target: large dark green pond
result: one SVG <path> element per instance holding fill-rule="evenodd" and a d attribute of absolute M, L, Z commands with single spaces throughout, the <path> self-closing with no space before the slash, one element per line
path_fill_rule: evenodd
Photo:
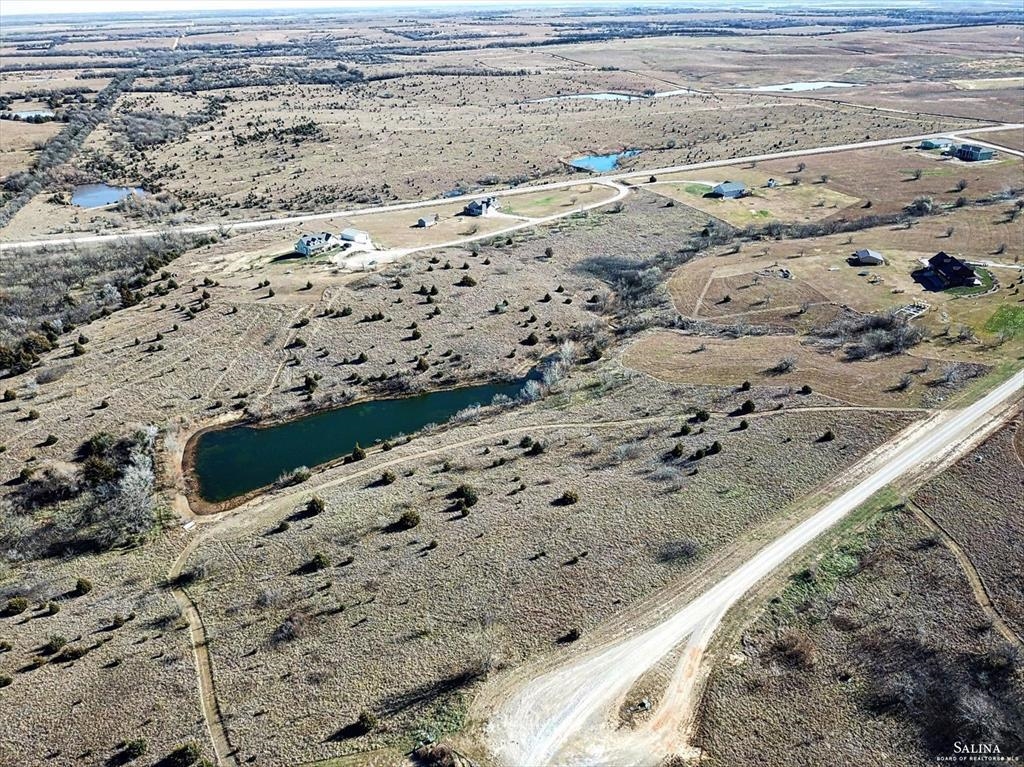
<path fill-rule="evenodd" d="M 433 392 L 406 398 L 370 401 L 303 417 L 274 426 L 265 427 L 239 426 L 205 432 L 198 437 L 194 453 L 192 469 L 197 480 L 201 497 L 209 502 L 220 502 L 271 484 L 284 473 L 301 466 L 313 467 L 351 453 L 357 443 L 364 446 L 414 432 L 431 423 L 443 423 L 465 407 L 489 404 L 496 395 L 515 396 L 522 389 L 525 379 Z"/>

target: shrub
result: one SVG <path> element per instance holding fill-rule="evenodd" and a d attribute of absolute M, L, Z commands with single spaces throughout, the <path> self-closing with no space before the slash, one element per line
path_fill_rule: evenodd
<path fill-rule="evenodd" d="M 477 504 L 478 500 L 478 495 L 476 490 L 472 486 L 465 484 L 461 484 L 453 491 L 450 497 L 460 500 L 466 507 L 471 507 Z"/>
<path fill-rule="evenodd" d="M 658 561 L 664 563 L 674 563 L 695 558 L 700 554 L 700 545 L 696 541 L 689 539 L 683 539 L 676 541 L 671 541 L 664 544 L 658 549 Z"/>
<path fill-rule="evenodd" d="M 65 637 L 58 635 L 51 635 L 41 649 L 42 654 L 47 655 L 52 655 L 56 653 L 66 646 L 67 642 Z"/>
<path fill-rule="evenodd" d="M 578 493 L 574 490 L 569 490 L 564 492 L 561 496 L 554 501 L 554 505 L 561 506 L 567 506 L 576 504 L 579 499 Z"/>
<path fill-rule="evenodd" d="M 756 408 L 755 403 L 751 400 L 747 400 L 739 407 L 739 412 L 742 414 L 749 414 L 754 412 Z"/>
<path fill-rule="evenodd" d="M 202 755 L 200 748 L 196 743 L 191 742 L 178 747 L 167 756 L 161 763 L 164 767 L 191 767 L 198 762 Z"/>
<path fill-rule="evenodd" d="M 3 396 L 3 401 L 6 402 L 14 401 L 17 397 L 16 391 L 9 389 L 5 389 Z"/>
<path fill-rule="evenodd" d="M 45 439 L 42 444 L 43 447 L 51 446 L 57 443 L 58 439 L 55 435 L 51 433 Z"/>
<path fill-rule="evenodd" d="M 383 472 L 379 481 L 380 485 L 389 485 L 395 482 L 397 478 L 394 472 L 388 470 Z"/>
<path fill-rule="evenodd" d="M 2 613 L 5 616 L 11 616 L 20 614 L 26 611 L 29 605 L 28 600 L 24 597 L 13 597 L 8 599 Z"/>
<path fill-rule="evenodd" d="M 53 601 L 48 601 L 46 608 L 46 614 L 52 616 L 58 614 L 60 611 L 60 605 Z"/>
<path fill-rule="evenodd" d="M 706 450 L 706 455 L 714 455 L 719 453 L 723 450 L 720 441 L 714 441 Z"/>
<path fill-rule="evenodd" d="M 330 561 L 326 555 L 322 553 L 316 553 L 309 563 L 308 568 L 309 572 L 316 572 L 330 567 Z"/>
<path fill-rule="evenodd" d="M 397 524 L 400 529 L 407 530 L 414 528 L 419 525 L 420 521 L 421 521 L 419 513 L 414 510 L 405 510 L 399 518 Z"/>
<path fill-rule="evenodd" d="M 355 725 L 362 734 L 367 734 L 377 729 L 379 722 L 378 718 L 372 711 L 364 710 L 360 712 Z"/>
<path fill-rule="evenodd" d="M 522 437 L 519 443 L 519 447 L 525 449 L 532 447 L 534 442 L 532 436 L 527 435 Z"/>
<path fill-rule="evenodd" d="M 365 459 L 366 455 L 365 449 L 361 447 L 357 442 L 351 454 L 352 461 L 359 461 Z"/>
<path fill-rule="evenodd" d="M 835 439 L 835 434 L 832 429 L 827 429 L 818 439 L 819 442 L 827 442 L 831 441 Z"/>
<path fill-rule="evenodd" d="M 76 580 L 75 588 L 73 592 L 75 596 L 84 596 L 93 590 L 93 584 L 88 578 L 81 577 Z"/>
<path fill-rule="evenodd" d="M 749 391 L 751 387 L 751 383 L 749 381 L 745 381 L 740 385 L 739 390 L 742 391 Z"/>
<path fill-rule="evenodd" d="M 533 443 L 531 447 L 526 451 L 525 455 L 530 456 L 537 456 L 543 454 L 545 451 L 545 447 L 543 443 L 538 441 Z"/>
<path fill-rule="evenodd" d="M 320 498 L 313 495 L 307 503 L 305 509 L 307 514 L 313 516 L 318 515 L 324 512 L 326 507 L 324 501 Z"/>
<path fill-rule="evenodd" d="M 711 415 L 707 410 L 703 409 L 697 409 L 694 414 L 693 419 L 697 422 L 706 422 L 710 419 Z"/>
<path fill-rule="evenodd" d="M 811 394 L 813 390 L 810 386 L 805 384 L 800 388 L 799 393 L 802 395 L 807 395 Z"/>
<path fill-rule="evenodd" d="M 0 688 L 8 687 L 13 681 L 10 676 L 0 675 Z"/>
<path fill-rule="evenodd" d="M 808 669 L 814 666 L 816 662 L 816 654 L 814 646 L 808 637 L 795 629 L 788 629 L 776 640 L 773 649 L 788 664 L 801 669 Z"/>
<path fill-rule="evenodd" d="M 462 277 L 457 283 L 456 281 L 456 286 L 465 287 L 473 287 L 477 284 L 476 280 L 467 274 Z"/>
<path fill-rule="evenodd" d="M 739 431 L 740 430 L 745 430 L 749 428 L 749 423 L 747 420 L 743 419 L 744 420 L 741 420 L 738 426 Z"/>
<path fill-rule="evenodd" d="M 147 742 L 143 739 L 135 739 L 126 743 L 122 753 L 125 759 L 130 760 L 138 758 L 144 755 L 147 751 Z"/>

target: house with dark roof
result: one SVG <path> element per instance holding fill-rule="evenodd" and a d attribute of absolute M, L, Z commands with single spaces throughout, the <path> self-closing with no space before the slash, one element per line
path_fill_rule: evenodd
<path fill-rule="evenodd" d="M 990 160 L 994 158 L 994 150 L 979 145 L 969 144 L 963 144 L 956 147 L 954 154 L 959 160 L 970 162 Z"/>
<path fill-rule="evenodd" d="M 329 232 L 321 232 L 317 233 L 302 235 L 295 245 L 295 252 L 307 257 L 332 248 L 341 244 L 339 239 L 335 237 Z"/>
<path fill-rule="evenodd" d="M 463 215 L 474 217 L 478 217 L 486 215 L 492 211 L 498 209 L 499 205 L 498 200 L 494 197 L 488 197 L 478 200 L 474 200 L 465 206 L 463 211 Z"/>
<path fill-rule="evenodd" d="M 738 198 L 742 196 L 746 193 L 746 188 L 744 184 L 727 180 L 715 186 L 710 193 L 711 196 L 723 198 Z"/>
<path fill-rule="evenodd" d="M 973 269 L 963 261 L 944 252 L 940 252 L 928 260 L 926 267 L 913 273 L 912 277 L 927 289 L 935 291 L 959 287 L 970 287 L 982 285 L 981 280 Z"/>

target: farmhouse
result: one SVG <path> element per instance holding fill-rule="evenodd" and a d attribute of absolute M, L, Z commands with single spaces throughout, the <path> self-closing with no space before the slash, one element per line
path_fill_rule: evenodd
<path fill-rule="evenodd" d="M 463 211 L 463 215 L 474 217 L 484 216 L 500 207 L 497 199 L 493 197 L 488 197 L 480 200 L 475 200 L 466 205 Z"/>
<path fill-rule="evenodd" d="M 886 262 L 884 257 L 879 252 L 868 249 L 860 249 L 853 253 L 852 260 L 855 265 L 884 265 Z"/>
<path fill-rule="evenodd" d="M 419 218 L 415 226 L 419 228 L 427 228 L 433 226 L 438 223 L 439 218 L 438 214 L 432 214 L 434 215 Z"/>
<path fill-rule="evenodd" d="M 937 149 L 948 149 L 952 144 L 952 140 L 947 138 L 928 138 L 930 139 L 925 139 L 920 143 L 919 148 L 928 150 Z"/>
<path fill-rule="evenodd" d="M 340 245 L 340 241 L 329 232 L 318 232 L 320 233 L 302 235 L 295 245 L 295 252 L 307 257 L 317 253 Z"/>
<path fill-rule="evenodd" d="M 343 241 L 355 244 L 370 245 L 371 241 L 370 235 L 364 231 L 351 228 L 347 228 L 341 232 L 340 236 Z"/>
<path fill-rule="evenodd" d="M 974 144 L 964 144 L 956 147 L 954 154 L 958 159 L 969 162 L 991 160 L 994 156 L 994 150 Z"/>
<path fill-rule="evenodd" d="M 944 252 L 940 252 L 928 260 L 928 265 L 923 269 L 915 271 L 912 276 L 928 290 L 944 290 L 949 288 L 978 286 L 982 282 L 973 269 L 961 260 Z"/>
<path fill-rule="evenodd" d="M 727 180 L 714 187 L 711 192 L 712 196 L 724 198 L 738 198 L 744 195 L 746 191 L 745 185 L 739 182 L 733 182 Z"/>

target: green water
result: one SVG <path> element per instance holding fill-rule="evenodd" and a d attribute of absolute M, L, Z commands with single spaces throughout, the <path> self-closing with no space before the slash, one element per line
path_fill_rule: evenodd
<path fill-rule="evenodd" d="M 357 443 L 364 446 L 414 432 L 431 423 L 443 423 L 465 407 L 489 404 L 496 395 L 515 397 L 523 387 L 523 380 L 434 392 L 407 398 L 370 401 L 323 412 L 268 427 L 236 426 L 207 432 L 199 436 L 195 449 L 193 469 L 202 499 L 212 502 L 223 501 L 271 484 L 284 473 L 301 466 L 313 467 L 351 453 Z"/>

